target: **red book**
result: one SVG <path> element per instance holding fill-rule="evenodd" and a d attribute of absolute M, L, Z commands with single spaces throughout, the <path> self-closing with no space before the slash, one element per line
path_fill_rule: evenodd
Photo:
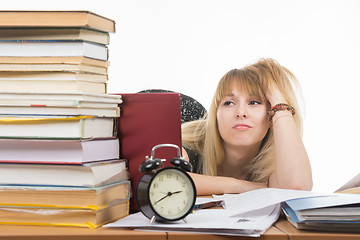
<path fill-rule="evenodd" d="M 138 207 L 136 201 L 135 196 L 137 184 L 142 175 L 139 171 L 140 164 L 144 162 L 146 156 L 151 156 L 151 151 L 154 146 L 160 144 L 175 144 L 181 148 L 181 122 L 180 99 L 180 94 L 176 93 L 133 93 L 131 94 L 121 94 L 124 103 L 120 104 L 121 111 L 121 115 L 119 119 L 119 130 L 118 134 L 120 142 L 120 157 L 128 160 L 128 166 L 132 190 L 132 196 L 130 206 L 131 211 L 137 211 Z M 178 152 L 175 148 L 165 147 L 156 149 L 154 157 L 168 160 L 164 162 L 163 166 L 170 166 L 169 161 L 173 158 L 178 156 Z"/>

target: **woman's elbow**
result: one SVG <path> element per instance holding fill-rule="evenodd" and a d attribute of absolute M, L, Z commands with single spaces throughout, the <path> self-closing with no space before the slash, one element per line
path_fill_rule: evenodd
<path fill-rule="evenodd" d="M 313 187 L 313 183 L 311 179 L 310 180 L 304 181 L 294 181 L 290 183 L 287 184 L 286 189 L 298 190 L 307 191 L 311 191 Z"/>
<path fill-rule="evenodd" d="M 274 178 L 270 178 L 269 181 L 269 187 L 273 188 L 288 189 L 294 190 L 311 191 L 313 186 L 313 183 L 312 178 L 304 179 L 304 178 L 285 180 L 287 181 L 279 181 L 278 179 Z"/>

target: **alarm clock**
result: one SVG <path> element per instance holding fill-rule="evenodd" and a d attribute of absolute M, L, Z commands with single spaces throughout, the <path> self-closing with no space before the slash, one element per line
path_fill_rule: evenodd
<path fill-rule="evenodd" d="M 151 224 L 155 221 L 162 222 L 171 222 L 181 220 L 186 221 L 185 217 L 193 210 L 196 199 L 196 188 L 194 182 L 187 172 L 192 170 L 192 165 L 181 156 L 181 150 L 177 145 L 169 144 L 160 144 L 153 147 L 150 158 L 147 156 L 145 161 L 139 166 L 139 171 L 144 174 L 139 181 L 136 190 L 136 200 L 140 210 L 149 219 Z M 154 158 L 155 150 L 162 147 L 172 147 L 177 149 L 178 155 L 169 161 L 174 166 L 160 168 L 165 159 Z"/>

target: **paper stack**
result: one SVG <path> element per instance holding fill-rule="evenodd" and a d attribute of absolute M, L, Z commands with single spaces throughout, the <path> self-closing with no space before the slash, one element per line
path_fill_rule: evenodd
<path fill-rule="evenodd" d="M 103 226 L 104 227 L 123 227 L 144 230 L 149 230 L 173 232 L 187 232 L 207 234 L 246 236 L 258 237 L 262 234 L 276 222 L 281 211 L 280 204 L 284 201 L 291 199 L 313 196 L 317 196 L 324 195 L 306 191 L 302 191 L 266 188 L 239 194 L 227 194 L 219 196 L 214 196 L 211 201 L 217 201 L 222 200 L 224 203 L 224 209 L 206 209 L 196 210 L 186 217 L 186 222 L 180 221 L 170 223 L 160 223 L 156 222 L 151 225 L 149 221 L 142 213 L 133 214 L 117 221 Z M 203 204 L 203 198 L 198 198 L 197 201 L 201 200 Z"/>
<path fill-rule="evenodd" d="M 95 227 L 128 215 L 130 191 L 128 171 L 125 160 L 119 159 L 120 149 L 117 133 L 118 121 L 122 99 L 120 95 L 108 95 L 106 87 L 108 79 L 108 54 L 109 34 L 115 32 L 115 25 L 114 21 L 87 11 L 0 11 L 0 172 L 1 196 L 0 223 L 12 224 L 63 225 Z"/>

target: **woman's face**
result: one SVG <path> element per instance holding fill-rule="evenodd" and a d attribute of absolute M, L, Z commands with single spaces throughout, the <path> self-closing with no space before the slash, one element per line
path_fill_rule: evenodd
<path fill-rule="evenodd" d="M 268 105 L 267 101 L 264 102 L 260 99 L 250 95 L 243 91 L 241 91 L 233 84 L 232 91 L 223 98 L 217 110 L 217 115 L 218 129 L 225 145 L 236 147 L 247 147 L 254 146 L 261 143 L 267 132 L 270 126 L 270 122 L 268 119 L 267 111 Z"/>

